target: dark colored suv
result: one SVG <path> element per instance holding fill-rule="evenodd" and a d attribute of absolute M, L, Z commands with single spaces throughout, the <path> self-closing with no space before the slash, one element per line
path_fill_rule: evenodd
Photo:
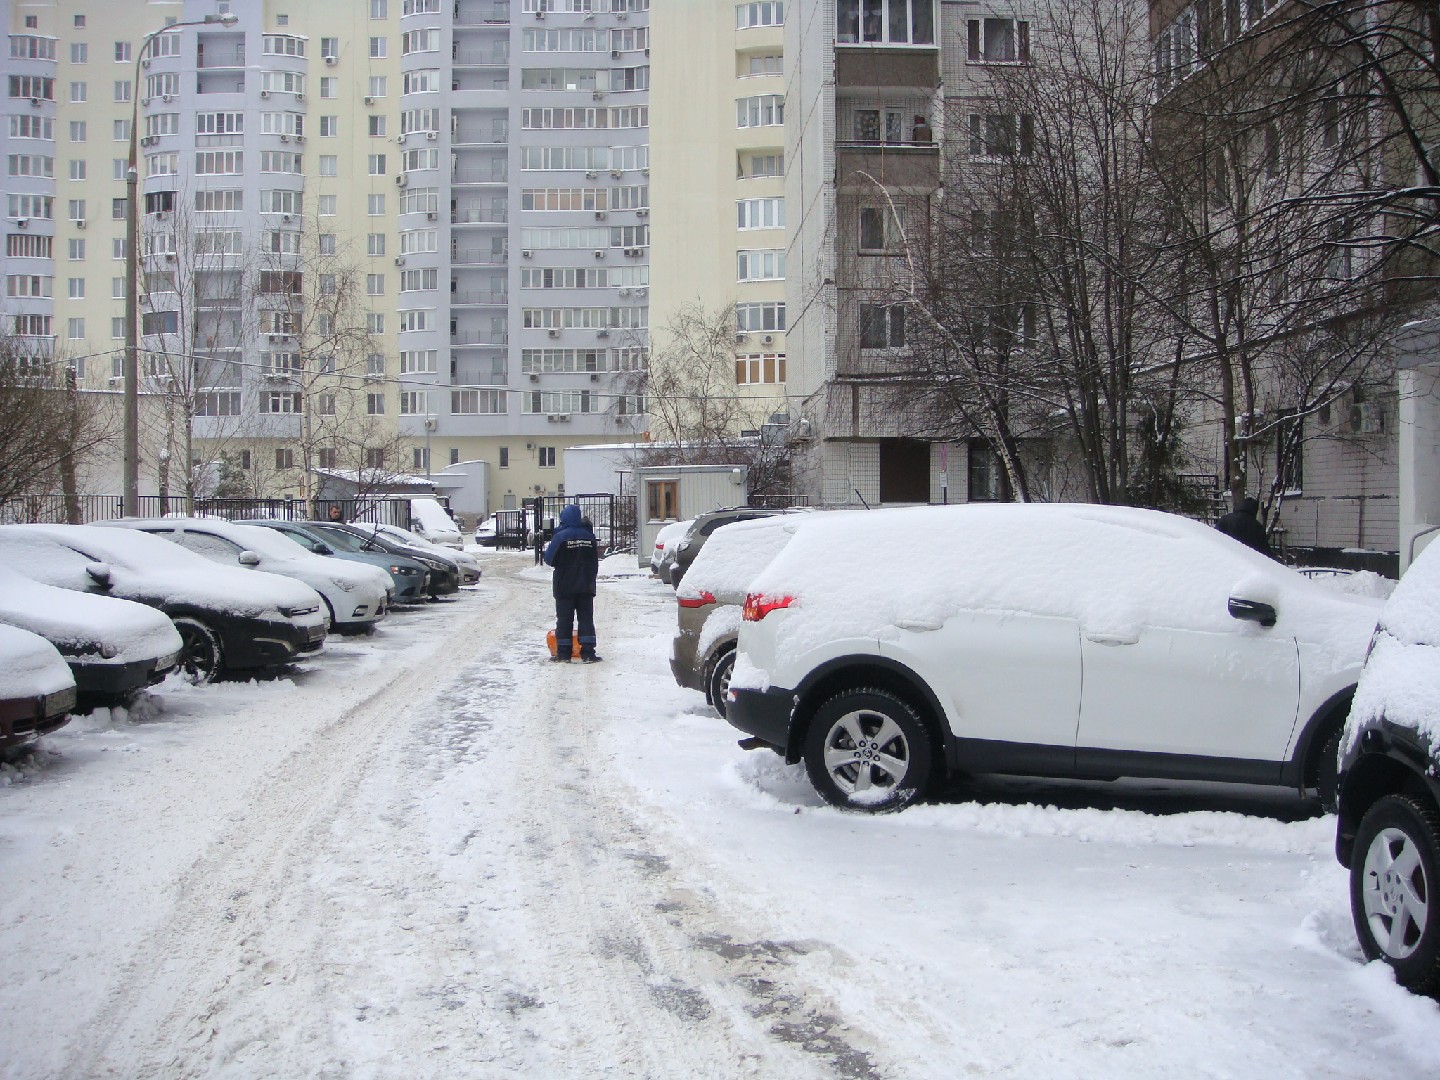
<path fill-rule="evenodd" d="M 671 585 L 678 589 L 682 579 L 711 534 L 717 529 L 729 524 L 784 514 L 806 512 L 792 509 L 765 509 L 745 507 L 734 507 L 714 510 L 697 516 L 685 534 L 675 546 L 674 561 L 669 570 L 669 580 Z"/>
<path fill-rule="evenodd" d="M 1391 965 L 1398 983 L 1415 992 L 1440 997 L 1440 542 L 1435 542 L 1414 561 L 1385 605 L 1360 677 L 1341 746 L 1336 856 L 1349 869 L 1352 917 L 1364 954 Z"/>

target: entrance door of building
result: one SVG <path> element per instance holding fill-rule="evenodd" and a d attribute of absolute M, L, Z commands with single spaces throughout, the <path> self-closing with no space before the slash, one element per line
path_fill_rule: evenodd
<path fill-rule="evenodd" d="M 908 439 L 894 439 L 880 441 L 880 502 L 885 503 L 928 503 L 930 482 L 930 447 L 928 442 Z"/>

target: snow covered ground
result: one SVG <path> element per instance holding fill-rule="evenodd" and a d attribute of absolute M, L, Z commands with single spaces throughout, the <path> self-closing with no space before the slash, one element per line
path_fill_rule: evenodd
<path fill-rule="evenodd" d="M 597 605 L 604 665 L 549 665 L 541 640 L 550 620 L 548 575 L 521 555 L 485 552 L 486 577 L 451 602 L 395 614 L 371 638 L 338 639 L 283 679 L 195 688 L 168 684 L 130 716 L 104 713 L 74 721 L 19 767 L 0 767 L 0 1077 L 411 1077 L 1104 1078 L 1409 1078 L 1440 1075 L 1440 1008 L 1397 989 L 1383 965 L 1363 965 L 1349 920 L 1345 874 L 1332 858 L 1333 822 L 1281 793 L 1132 782 L 1109 785 L 989 780 L 893 817 L 848 816 L 821 805 L 799 769 L 736 747 L 737 734 L 671 680 L 666 660 L 675 607 L 671 591 L 614 556 Z"/>

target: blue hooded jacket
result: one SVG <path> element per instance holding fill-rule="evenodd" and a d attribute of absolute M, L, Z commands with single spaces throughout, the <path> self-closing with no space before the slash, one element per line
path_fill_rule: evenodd
<path fill-rule="evenodd" d="M 558 528 L 543 554 L 544 561 L 553 567 L 552 592 L 554 596 L 577 595 L 595 595 L 598 570 L 598 542 L 592 529 L 584 523 L 579 505 L 570 504 L 562 509 Z"/>

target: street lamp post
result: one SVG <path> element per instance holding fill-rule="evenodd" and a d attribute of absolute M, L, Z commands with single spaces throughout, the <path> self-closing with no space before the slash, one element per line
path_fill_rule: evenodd
<path fill-rule="evenodd" d="M 222 15 L 207 15 L 202 19 L 173 23 L 146 34 L 136 54 L 133 80 L 131 85 L 132 113 L 129 134 L 126 180 L 126 277 L 125 342 L 122 371 L 123 385 L 123 514 L 131 517 L 139 515 L 139 424 L 138 420 L 139 346 L 139 223 L 137 150 L 141 68 L 152 42 L 163 33 L 183 27 L 213 24 L 232 26 L 239 17 L 228 11 Z"/>

